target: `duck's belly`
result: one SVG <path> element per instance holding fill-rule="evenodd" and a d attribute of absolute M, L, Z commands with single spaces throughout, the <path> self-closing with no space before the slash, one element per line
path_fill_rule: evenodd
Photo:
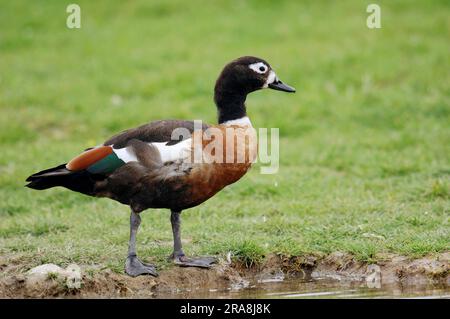
<path fill-rule="evenodd" d="M 246 173 L 251 164 L 228 165 L 230 164 L 216 164 L 206 164 L 194 165 L 188 174 L 184 175 L 177 175 L 167 178 L 162 178 L 155 176 L 148 176 L 140 180 L 141 185 L 133 195 L 129 203 L 136 211 L 140 211 L 150 208 L 167 208 L 175 210 L 181 210 L 197 206 L 210 198 L 225 187 L 237 181 Z"/>

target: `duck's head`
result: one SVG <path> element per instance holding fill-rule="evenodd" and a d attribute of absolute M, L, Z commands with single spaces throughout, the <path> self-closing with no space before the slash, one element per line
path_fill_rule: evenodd
<path fill-rule="evenodd" d="M 243 56 L 227 64 L 220 74 L 216 82 L 214 99 L 219 110 L 219 123 L 238 119 L 246 116 L 245 104 L 244 104 L 247 94 L 257 90 L 268 88 L 281 91 L 293 93 L 296 92 L 294 88 L 282 82 L 277 76 L 275 72 L 271 67 L 270 64 L 263 59 L 251 56 Z"/>

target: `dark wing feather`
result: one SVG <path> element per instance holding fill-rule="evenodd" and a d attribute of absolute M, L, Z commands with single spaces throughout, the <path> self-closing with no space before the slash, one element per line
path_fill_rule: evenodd
<path fill-rule="evenodd" d="M 159 120 L 161 121 L 156 121 L 131 129 L 126 130 L 114 136 L 106 141 L 103 145 L 112 145 L 116 149 L 125 147 L 130 140 L 136 139 L 147 143 L 156 142 L 167 142 L 168 145 L 172 145 L 182 141 L 183 137 L 176 141 L 171 139 L 173 130 L 177 128 L 187 128 L 191 134 L 194 130 L 194 121 L 174 120 Z M 206 124 L 202 124 L 202 129 L 204 130 L 210 127 Z"/>

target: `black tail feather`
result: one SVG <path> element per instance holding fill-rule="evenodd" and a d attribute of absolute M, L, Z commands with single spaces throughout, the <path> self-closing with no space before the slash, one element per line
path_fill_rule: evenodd
<path fill-rule="evenodd" d="M 96 181 L 99 180 L 99 176 L 94 175 L 85 170 L 81 171 L 71 171 L 66 168 L 66 164 L 62 164 L 55 167 L 41 171 L 30 176 L 25 181 L 30 182 L 24 186 L 38 190 L 42 190 L 58 186 L 66 187 L 71 190 L 89 195 L 94 195 L 94 186 Z"/>
<path fill-rule="evenodd" d="M 62 164 L 55 167 L 43 170 L 32 175 L 27 178 L 26 181 L 32 181 L 40 178 L 44 176 L 57 175 L 66 175 L 70 173 L 70 171 L 66 169 L 66 164 Z"/>

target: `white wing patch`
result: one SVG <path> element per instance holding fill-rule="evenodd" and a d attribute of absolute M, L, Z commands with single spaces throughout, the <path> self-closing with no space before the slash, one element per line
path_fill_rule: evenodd
<path fill-rule="evenodd" d="M 127 163 L 133 161 L 137 161 L 137 159 L 134 153 L 129 151 L 128 148 L 121 148 L 119 149 L 113 149 L 114 153 L 123 161 Z"/>
<path fill-rule="evenodd" d="M 182 141 L 174 145 L 166 145 L 166 142 L 160 143 L 149 143 L 156 147 L 160 153 L 162 162 L 166 162 L 180 160 L 187 158 L 191 153 L 191 149 L 192 139 L 191 138 Z"/>
<path fill-rule="evenodd" d="M 155 146 L 158 150 L 160 154 L 162 162 L 176 161 L 184 159 L 190 156 L 192 139 L 187 139 L 174 145 L 167 145 L 166 146 L 167 142 L 157 143 L 147 143 L 150 145 Z M 126 147 L 127 148 L 113 149 L 114 153 L 122 160 L 127 163 L 133 161 L 137 161 L 137 158 L 133 151 Z"/>

